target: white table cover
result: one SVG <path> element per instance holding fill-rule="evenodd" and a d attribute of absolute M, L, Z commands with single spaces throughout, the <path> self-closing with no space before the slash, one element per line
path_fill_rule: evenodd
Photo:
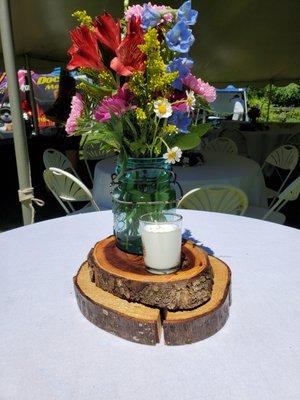
<path fill-rule="evenodd" d="M 213 184 L 226 184 L 235 186 L 241 189 L 247 194 L 250 205 L 266 207 L 267 203 L 264 177 L 258 164 L 252 160 L 236 155 L 204 151 L 205 164 L 199 166 L 189 167 L 174 166 L 172 170 L 177 174 L 177 178 L 183 189 L 185 194 L 190 190 L 204 185 Z M 116 159 L 105 159 L 97 163 L 95 168 L 94 177 L 93 196 L 100 209 L 110 209 L 112 205 L 109 186 L 111 182 L 111 173 L 115 170 Z"/>
<path fill-rule="evenodd" d="M 292 228 L 248 218 L 214 213 L 183 211 L 184 225 L 195 237 L 229 265 L 232 271 L 232 303 L 229 320 L 217 334 L 203 341 L 190 345 L 171 347 L 160 344 L 154 347 L 131 343 L 99 329 L 83 317 L 76 304 L 72 279 L 91 246 L 98 240 L 111 233 L 112 216 L 109 211 L 59 218 L 0 234 L 1 259 L 0 264 L 0 327 L 0 398 L 4 400 L 100 400 L 154 400 L 190 400 L 194 399 L 213 400 L 298 400 L 300 396 L 300 324 L 299 319 L 300 305 L 299 296 L 300 274 L 299 262 L 300 232 Z"/>

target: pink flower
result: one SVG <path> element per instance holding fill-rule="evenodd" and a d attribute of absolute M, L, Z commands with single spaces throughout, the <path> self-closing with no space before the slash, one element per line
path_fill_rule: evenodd
<path fill-rule="evenodd" d="M 125 19 L 126 21 L 130 21 L 132 16 L 134 16 L 137 18 L 141 18 L 143 13 L 144 7 L 138 4 L 128 7 L 128 8 L 125 14 Z"/>
<path fill-rule="evenodd" d="M 168 12 L 169 13 L 165 13 L 163 16 L 164 21 L 167 22 L 172 22 L 173 18 L 173 15 L 172 14 Z"/>
<path fill-rule="evenodd" d="M 194 75 L 190 74 L 188 76 L 183 79 L 183 84 L 193 91 L 194 91 L 194 93 L 202 96 L 206 101 L 210 103 L 215 101 L 216 99 L 216 90 L 214 87 L 198 78 L 198 80 Z"/>
<path fill-rule="evenodd" d="M 121 116 L 121 115 L 129 110 L 129 108 L 128 104 L 124 98 L 118 96 L 118 93 L 117 95 L 104 99 L 95 110 L 94 112 L 94 116 L 97 121 L 101 122 L 105 122 L 110 120 L 111 118 L 111 114 L 113 114 L 117 116 Z"/>
<path fill-rule="evenodd" d="M 184 102 L 180 102 L 182 103 L 178 103 L 172 104 L 172 107 L 173 111 L 189 112 L 187 111 L 189 111 L 186 103 Z"/>
<path fill-rule="evenodd" d="M 128 8 L 125 14 L 125 19 L 126 21 L 130 21 L 133 15 L 134 17 L 142 19 L 142 17 L 144 10 L 146 6 L 149 6 L 162 15 L 162 19 L 161 19 L 160 23 L 167 22 L 172 22 L 173 18 L 173 14 L 169 11 L 171 7 L 167 7 L 163 5 L 159 5 L 151 4 L 151 2 L 147 2 L 149 3 L 146 3 L 142 6 L 138 4 L 128 7 Z"/>
<path fill-rule="evenodd" d="M 66 122 L 65 129 L 68 135 L 72 135 L 76 129 L 77 127 L 77 121 L 80 117 L 82 113 L 83 109 L 83 101 L 82 97 L 80 93 L 76 93 L 72 98 L 71 105 L 71 111 L 69 116 Z"/>

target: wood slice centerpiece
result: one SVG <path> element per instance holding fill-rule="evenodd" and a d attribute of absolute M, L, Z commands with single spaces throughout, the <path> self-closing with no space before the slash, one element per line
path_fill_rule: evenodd
<path fill-rule="evenodd" d="M 187 242 L 182 245 L 182 266 L 177 272 L 166 275 L 154 275 L 146 271 L 144 263 L 143 257 L 123 252 L 116 245 L 115 236 L 111 236 L 99 242 L 98 242 L 88 255 L 88 263 L 91 278 L 96 286 L 122 299 L 162 309 L 177 311 L 193 309 L 207 302 L 211 297 L 213 282 L 213 275 L 211 265 L 207 254 L 200 248 L 191 242 Z"/>
<path fill-rule="evenodd" d="M 118 336 L 136 343 L 154 345 L 159 342 L 162 328 L 164 332 L 164 340 L 167 345 L 180 345 L 193 343 L 206 338 L 214 334 L 222 328 L 226 322 L 229 315 L 231 274 L 229 267 L 219 259 L 209 256 L 209 260 L 214 274 L 214 283 L 210 300 L 203 305 L 191 310 L 172 312 L 174 311 L 161 312 L 160 308 L 149 307 L 139 303 L 134 303 L 118 297 L 98 287 L 91 281 L 90 270 L 87 261 L 82 265 L 74 279 L 74 286 L 78 304 L 82 313 L 87 319 L 98 327 Z"/>

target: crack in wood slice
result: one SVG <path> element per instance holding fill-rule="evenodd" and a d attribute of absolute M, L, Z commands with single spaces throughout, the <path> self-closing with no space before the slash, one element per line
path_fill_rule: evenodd
<path fill-rule="evenodd" d="M 128 340 L 139 343 L 153 345 L 159 342 L 161 328 L 160 309 L 153 309 L 137 303 L 131 303 L 121 299 L 101 289 L 91 282 L 87 261 L 81 267 L 74 279 L 74 285 L 78 305 L 83 315 L 92 323 L 108 332 Z"/>
<path fill-rule="evenodd" d="M 212 335 L 221 329 L 226 322 L 229 314 L 230 298 L 230 287 L 231 275 L 229 267 L 220 260 L 209 256 L 215 279 L 211 298 L 206 304 L 189 311 L 166 312 L 161 322 L 162 316 L 159 309 L 148 307 L 138 303 L 129 302 L 99 288 L 91 281 L 87 261 L 82 265 L 74 279 L 74 284 L 77 301 L 82 314 L 91 322 L 102 329 L 130 341 L 143 344 L 154 345 L 159 342 L 161 330 L 163 325 L 165 344 L 170 345 L 181 345 L 196 342 Z"/>
<path fill-rule="evenodd" d="M 189 242 L 184 243 L 182 247 L 183 263 L 182 268 L 177 272 L 167 275 L 153 275 L 146 271 L 144 263 L 143 257 L 125 253 L 117 248 L 114 235 L 97 243 L 88 256 L 88 262 L 90 269 L 91 277 L 97 286 L 123 299 L 130 301 L 141 303 L 145 305 L 172 310 L 188 310 L 197 307 L 206 302 L 210 299 L 213 283 L 213 277 L 212 270 L 207 253 L 193 243 Z"/>

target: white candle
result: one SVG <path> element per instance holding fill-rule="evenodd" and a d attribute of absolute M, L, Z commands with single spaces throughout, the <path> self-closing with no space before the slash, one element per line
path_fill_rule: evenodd
<path fill-rule="evenodd" d="M 178 225 L 170 223 L 158 223 L 146 224 L 141 227 L 141 236 L 143 245 L 144 261 L 147 269 L 151 272 L 158 274 L 170 273 L 179 268 L 181 257 L 181 229 Z"/>

